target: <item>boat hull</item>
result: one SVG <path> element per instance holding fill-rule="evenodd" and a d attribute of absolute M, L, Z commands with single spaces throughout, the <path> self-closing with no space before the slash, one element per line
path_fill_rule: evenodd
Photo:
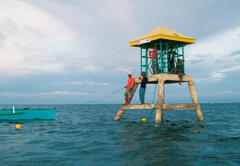
<path fill-rule="evenodd" d="M 15 109 L 15 113 L 13 113 L 13 110 L 9 109 L 10 110 L 4 109 L 6 110 L 0 110 L 0 120 L 21 120 L 21 119 L 25 120 L 42 119 L 55 119 L 55 114 L 56 110 L 54 109 Z"/>

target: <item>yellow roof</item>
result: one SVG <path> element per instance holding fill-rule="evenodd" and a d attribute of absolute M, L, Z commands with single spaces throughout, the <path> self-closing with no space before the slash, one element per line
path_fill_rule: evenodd
<path fill-rule="evenodd" d="M 158 40 L 161 39 L 176 41 L 185 43 L 186 44 L 190 44 L 195 43 L 195 39 L 189 37 L 174 31 L 161 26 L 161 27 L 158 28 L 150 32 L 149 32 L 142 36 L 130 42 L 129 43 L 130 46 L 138 46 L 142 44 L 149 43 L 152 41 Z"/>

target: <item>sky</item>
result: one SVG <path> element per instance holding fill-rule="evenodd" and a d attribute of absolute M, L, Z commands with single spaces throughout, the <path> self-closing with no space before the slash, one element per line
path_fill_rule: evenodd
<path fill-rule="evenodd" d="M 57 0 L 0 0 L 0 7 L 0 104 L 80 104 L 89 103 L 108 104 L 123 103 L 124 86 L 127 80 L 127 73 L 132 72 L 134 76 L 139 76 L 140 70 L 140 48 L 129 47 L 129 42 L 140 36 L 161 26 L 168 28 L 196 39 L 196 44 L 185 46 L 186 74 L 194 76 L 196 88 L 200 103 L 240 102 L 240 89 L 239 85 L 240 79 L 240 19 L 239 0 L 226 1 L 222 0 L 181 0 L 150 0 L 146 1 L 136 0 Z M 166 85 L 165 94 L 167 103 L 191 103 L 187 85 L 180 86 L 175 85 Z M 154 102 L 155 85 L 147 85 L 146 102 Z M 138 94 L 133 98 L 133 103 L 139 103 Z"/>

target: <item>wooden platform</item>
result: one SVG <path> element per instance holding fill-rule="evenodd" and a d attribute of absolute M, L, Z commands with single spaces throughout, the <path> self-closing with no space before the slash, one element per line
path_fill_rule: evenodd
<path fill-rule="evenodd" d="M 179 79 L 178 75 L 174 74 L 155 74 L 157 75 L 152 75 L 148 76 L 148 83 L 151 84 L 158 84 L 158 91 L 157 104 L 148 104 L 128 105 L 122 105 L 119 110 L 115 118 L 115 120 L 120 120 L 126 109 L 127 110 L 132 110 L 137 109 L 135 110 L 144 109 L 155 109 L 156 111 L 155 119 L 156 123 L 161 123 L 162 119 L 163 110 L 195 110 L 199 121 L 203 121 L 203 116 L 201 110 L 200 105 L 198 102 L 197 94 L 194 85 L 193 77 L 192 76 L 184 75 L 183 77 L 183 81 L 181 82 L 188 82 L 189 91 L 192 98 L 193 103 L 189 104 L 165 104 L 164 101 L 164 86 L 165 84 L 174 83 L 178 83 Z M 141 82 L 141 79 L 138 77 L 135 78 L 135 84 L 133 88 L 133 96 L 138 86 Z"/>
<path fill-rule="evenodd" d="M 151 75 L 147 76 L 148 80 L 148 84 L 157 84 L 159 79 L 162 79 L 160 80 L 164 81 L 165 84 L 173 83 L 177 83 L 179 82 L 179 78 L 177 74 L 158 74 L 154 75 Z M 186 82 L 193 81 L 193 77 L 188 75 L 184 75 L 182 82 Z M 135 77 L 134 80 L 135 78 L 135 83 L 139 84 L 141 83 L 141 79 L 140 81 L 139 77 Z"/>
<path fill-rule="evenodd" d="M 162 106 L 163 110 L 193 110 L 198 109 L 196 108 L 200 105 L 198 104 L 163 104 Z M 121 106 L 121 109 L 125 109 L 125 110 L 127 109 L 132 110 L 137 109 L 135 110 L 146 109 L 155 109 L 157 104 L 139 104 L 137 105 L 125 105 Z"/>

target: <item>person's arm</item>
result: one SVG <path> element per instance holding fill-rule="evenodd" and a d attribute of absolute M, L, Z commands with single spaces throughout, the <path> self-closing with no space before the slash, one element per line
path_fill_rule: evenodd
<path fill-rule="evenodd" d="M 171 73 L 175 71 L 175 68 L 174 68 L 169 72 Z"/>

